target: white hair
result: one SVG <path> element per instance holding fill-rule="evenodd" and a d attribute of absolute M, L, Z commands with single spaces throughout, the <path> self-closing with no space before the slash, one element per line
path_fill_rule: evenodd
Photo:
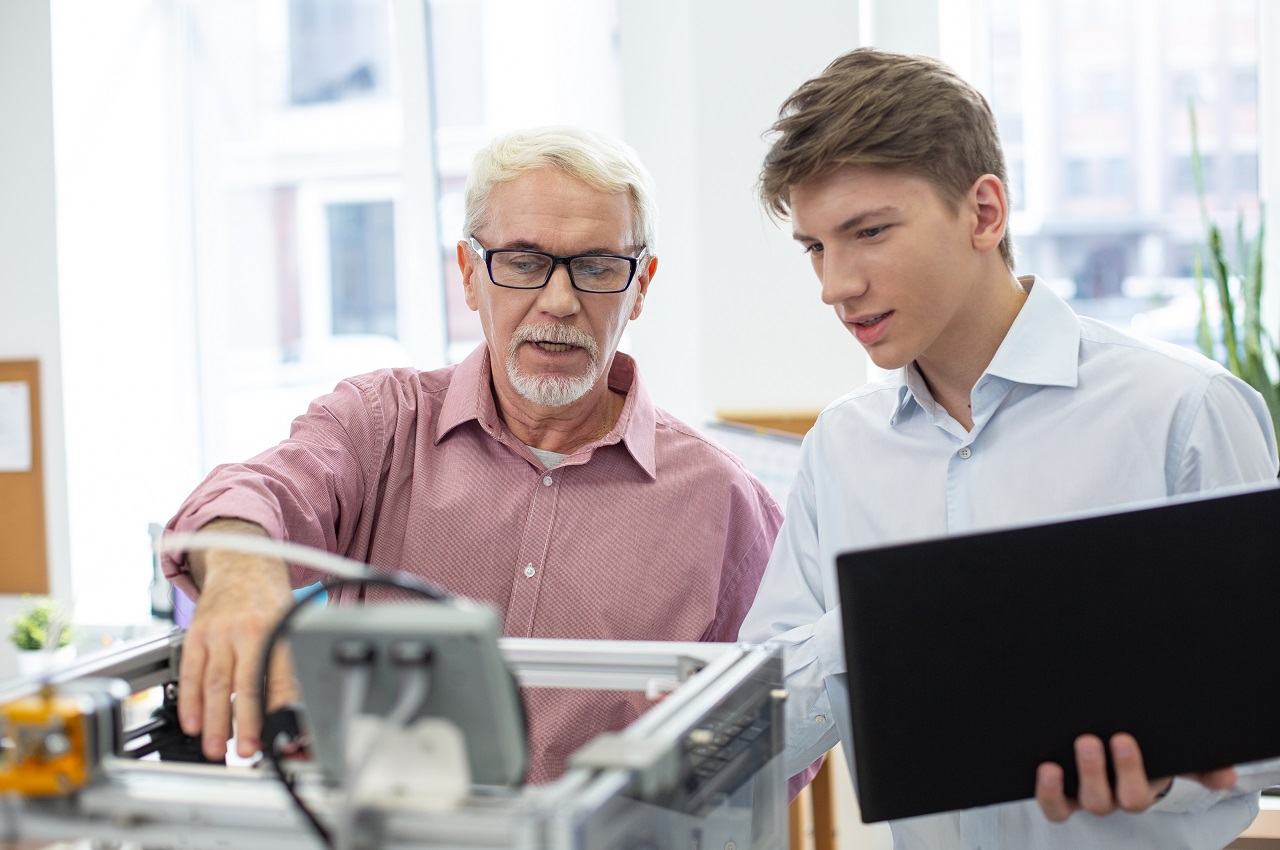
<path fill-rule="evenodd" d="M 602 192 L 615 193 L 625 191 L 629 193 L 632 206 L 634 248 L 646 247 L 651 256 L 655 250 L 657 214 L 652 179 L 633 149 L 623 143 L 596 132 L 570 126 L 551 126 L 518 131 L 497 137 L 475 155 L 465 190 L 464 238 L 474 235 L 486 223 L 488 198 L 494 185 L 511 180 L 533 169 L 549 166 L 556 167 Z"/>

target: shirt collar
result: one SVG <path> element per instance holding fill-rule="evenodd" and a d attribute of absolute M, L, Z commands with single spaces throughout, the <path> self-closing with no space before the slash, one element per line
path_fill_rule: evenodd
<path fill-rule="evenodd" d="M 457 426 L 467 421 L 476 420 L 487 434 L 496 439 L 501 431 L 501 421 L 492 395 L 489 351 L 486 344 L 481 342 L 455 369 L 448 386 L 436 426 L 435 443 L 437 444 Z"/>
<path fill-rule="evenodd" d="M 1039 386 L 1076 387 L 1078 382 L 1080 339 L 1080 324 L 1075 312 L 1047 285 L 1033 276 L 1018 278 L 1028 293 L 1027 299 L 985 372 L 1017 383 Z"/>
<path fill-rule="evenodd" d="M 499 440 L 505 429 L 494 400 L 491 381 L 491 361 L 487 345 L 482 343 L 458 365 L 450 381 L 436 426 L 435 443 L 441 442 L 455 427 L 474 419 L 489 436 Z M 656 479 L 655 443 L 656 411 L 647 391 L 640 378 L 634 359 L 618 351 L 614 356 L 608 379 L 610 387 L 626 396 L 622 411 L 612 430 L 596 443 L 597 447 L 622 442 L 637 465 L 652 479 Z"/>
<path fill-rule="evenodd" d="M 1074 387 L 1078 384 L 1080 327 L 1077 315 L 1049 286 L 1033 276 L 1023 276 L 1018 279 L 1029 295 L 983 374 L 1026 385 Z M 898 400 L 890 415 L 890 425 L 897 425 L 913 403 L 923 408 L 934 403 L 915 364 L 908 364 L 897 372 Z"/>
<path fill-rule="evenodd" d="M 891 426 L 895 426 L 916 407 L 924 408 L 928 405 L 932 405 L 932 400 L 918 370 L 912 362 L 897 370 L 896 376 L 897 384 L 897 402 L 891 411 L 889 421 Z"/>

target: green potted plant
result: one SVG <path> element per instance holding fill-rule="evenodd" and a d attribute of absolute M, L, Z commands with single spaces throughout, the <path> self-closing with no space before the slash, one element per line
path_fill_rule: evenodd
<path fill-rule="evenodd" d="M 1243 214 L 1238 215 L 1236 229 L 1238 271 L 1234 274 L 1225 248 L 1222 230 L 1209 216 L 1194 103 L 1189 101 L 1192 151 L 1192 168 L 1207 245 L 1208 265 L 1216 293 L 1220 316 L 1220 340 L 1216 340 L 1210 325 L 1203 261 L 1198 253 L 1195 262 L 1195 272 L 1200 304 L 1200 317 L 1197 337 L 1200 348 L 1206 356 L 1218 359 L 1220 351 L 1224 366 L 1259 392 L 1267 404 L 1276 431 L 1280 435 L 1280 383 L 1273 379 L 1267 363 L 1274 363 L 1280 375 L 1280 347 L 1264 326 L 1261 310 L 1264 285 L 1264 259 L 1265 211 L 1260 209 L 1258 228 L 1251 245 L 1246 238 Z"/>
<path fill-rule="evenodd" d="M 19 674 L 33 675 L 69 660 L 75 656 L 69 619 L 52 600 L 45 598 L 24 597 L 24 608 L 12 619 L 10 638 L 17 652 Z"/>

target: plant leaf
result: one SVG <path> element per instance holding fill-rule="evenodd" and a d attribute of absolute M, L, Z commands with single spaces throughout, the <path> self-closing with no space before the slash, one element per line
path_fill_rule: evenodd
<path fill-rule="evenodd" d="M 1244 349 L 1244 359 L 1248 369 L 1256 381 L 1269 382 L 1262 359 L 1261 296 L 1261 281 L 1253 275 L 1254 265 L 1244 235 L 1244 221 L 1242 211 L 1237 217 L 1237 237 L 1242 274 L 1241 285 L 1241 297 L 1244 309 L 1243 325 Z"/>
<path fill-rule="evenodd" d="M 1208 234 L 1210 267 L 1216 286 L 1222 314 L 1221 319 L 1224 346 L 1226 350 L 1227 366 L 1232 373 L 1244 377 L 1238 341 L 1234 299 L 1230 289 L 1230 272 L 1223 248 L 1222 234 L 1216 224 L 1210 224 Z"/>
<path fill-rule="evenodd" d="M 1221 232 L 1215 223 L 1210 219 L 1204 182 L 1203 166 L 1198 139 L 1198 127 L 1194 102 L 1189 97 L 1188 106 L 1191 134 L 1193 176 L 1200 208 L 1202 223 L 1208 239 L 1209 267 L 1216 285 L 1221 312 L 1222 339 L 1228 368 L 1233 374 L 1243 377 L 1233 299 L 1229 286 L 1230 275 Z"/>
<path fill-rule="evenodd" d="M 1199 317 L 1197 329 L 1197 342 L 1202 353 L 1208 358 L 1215 359 L 1214 340 L 1209 324 L 1202 259 L 1198 250 L 1194 257 L 1194 275 L 1196 283 L 1199 306 Z"/>

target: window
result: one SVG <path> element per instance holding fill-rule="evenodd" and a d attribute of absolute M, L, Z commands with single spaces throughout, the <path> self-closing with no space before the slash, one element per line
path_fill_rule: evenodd
<path fill-rule="evenodd" d="M 1234 101 L 1247 108 L 1257 104 L 1259 89 L 1257 67 L 1249 66 L 1233 68 L 1231 72 L 1230 89 Z"/>
<path fill-rule="evenodd" d="M 1010 196 L 1010 204 L 1014 210 L 1021 210 L 1027 207 L 1025 181 L 1026 169 L 1024 161 L 1020 155 L 1012 155 L 1006 150 L 1007 161 L 1006 166 L 1008 179 L 1011 185 L 1009 190 Z"/>
<path fill-rule="evenodd" d="M 377 202 L 332 204 L 327 207 L 330 255 L 330 277 L 332 313 L 331 329 L 333 334 L 379 334 L 389 337 L 396 337 L 396 311 L 393 203 Z"/>
<path fill-rule="evenodd" d="M 1174 194 L 1193 200 L 1196 190 L 1196 186 L 1193 165 L 1193 157 L 1189 154 L 1180 154 L 1169 158 L 1169 184 Z M 1215 159 L 1214 154 L 1201 154 L 1201 168 L 1207 184 L 1212 182 L 1216 174 Z"/>
<path fill-rule="evenodd" d="M 1233 155 L 1233 165 L 1232 184 L 1236 191 L 1243 194 L 1256 192 L 1258 187 L 1259 175 L 1258 156 L 1255 152 Z"/>
<path fill-rule="evenodd" d="M 1034 272 L 1071 298 L 1079 312 L 1194 346 L 1198 302 L 1190 270 L 1202 232 L 1192 170 L 1188 104 L 1195 104 L 1210 213 L 1233 228 L 1237 213 L 1244 213 L 1246 232 L 1255 232 L 1258 219 L 1258 58 L 1259 6 L 1256 0 L 1237 0 L 1222 6 L 1175 0 L 1154 7 L 1136 0 L 1025 0 L 971 0 L 984 53 L 941 57 L 973 71 L 973 82 L 986 93 L 996 116 L 1014 180 L 1013 241 L 1020 273 Z M 1011 78 L 1010 57 L 1016 57 L 1017 66 Z"/>
<path fill-rule="evenodd" d="M 1130 178 L 1129 169 L 1129 161 L 1124 158 L 1113 157 L 1106 159 L 1102 162 L 1102 180 L 1098 190 L 1102 193 L 1113 195 L 1123 195 L 1128 191 Z"/>
<path fill-rule="evenodd" d="M 495 132 L 519 126 L 574 122 L 618 134 L 621 118 L 614 3 L 595 0 L 430 0 L 114 0 L 109 4 L 59 0 L 52 4 L 60 269 L 73 586 L 96 588 L 77 600 L 77 615 L 101 623 L 145 617 L 150 564 L 146 524 L 165 520 L 212 465 L 248 457 L 287 436 L 292 419 L 344 377 L 382 367 L 436 368 L 467 354 L 480 338 L 480 326 L 461 298 L 452 249 L 462 232 L 462 189 L 473 153 Z"/>
<path fill-rule="evenodd" d="M 390 80 L 390 41 L 388 9 L 382 0 L 342 0 L 338 2 L 320 2 L 316 0 L 289 0 L 288 15 L 289 96 L 291 104 L 302 105 L 333 102 L 388 92 Z"/>
<path fill-rule="evenodd" d="M 448 359 L 462 360 L 483 338 L 478 316 L 465 305 L 455 249 L 463 230 L 465 181 L 473 155 L 492 135 L 517 128 L 570 123 L 621 136 L 621 89 L 615 4 L 596 0 L 564 0 L 516 3 L 467 0 L 430 0 L 434 88 L 437 106 L 438 210 L 440 229 L 438 262 L 443 282 Z M 571 62 L 566 60 L 561 45 L 573 45 Z"/>
<path fill-rule="evenodd" d="M 1092 183 L 1090 175 L 1091 170 L 1089 161 L 1076 159 L 1077 160 L 1067 160 L 1064 164 L 1065 171 L 1064 178 L 1064 191 L 1069 195 L 1075 197 L 1088 197 L 1092 191 Z"/>

